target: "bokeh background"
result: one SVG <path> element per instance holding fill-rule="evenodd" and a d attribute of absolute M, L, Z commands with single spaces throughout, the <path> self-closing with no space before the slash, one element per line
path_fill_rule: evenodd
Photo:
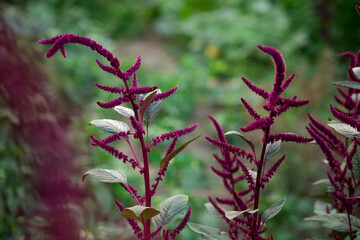
<path fill-rule="evenodd" d="M 136 203 L 116 184 L 104 184 L 89 179 L 81 183 L 81 175 L 90 168 L 118 168 L 127 173 L 129 182 L 141 189 L 141 178 L 120 162 L 103 151 L 90 146 L 89 135 L 104 137 L 101 132 L 88 124 L 92 119 L 121 118 L 115 112 L 98 108 L 95 101 L 110 101 L 110 96 L 94 87 L 93 82 L 116 84 L 117 79 L 100 70 L 95 61 L 96 55 L 87 48 L 77 45 L 67 45 L 68 59 L 59 54 L 48 60 L 43 56 L 49 47 L 37 44 L 38 40 L 65 33 L 72 33 L 87 36 L 99 42 L 118 56 L 124 69 L 134 62 L 138 54 L 142 55 L 143 64 L 138 74 L 141 85 L 157 85 L 164 91 L 176 85 L 180 88 L 174 96 L 165 100 L 161 111 L 151 125 L 151 136 L 184 127 L 196 122 L 201 123 L 197 133 L 214 136 L 215 132 L 207 117 L 211 114 L 217 118 L 227 132 L 249 124 L 250 119 L 240 103 L 240 96 L 260 110 L 263 101 L 247 89 L 241 80 L 242 75 L 267 90 L 272 87 L 274 69 L 270 58 L 256 49 L 256 45 L 269 45 L 281 50 L 287 65 L 287 77 L 296 72 L 296 79 L 284 95 L 291 96 L 296 94 L 311 101 L 308 106 L 287 112 L 276 124 L 275 129 L 305 135 L 308 111 L 324 123 L 330 116 L 328 106 L 336 89 L 332 82 L 347 79 L 347 60 L 337 58 L 337 54 L 346 51 L 357 51 L 360 47 L 360 20 L 353 6 L 360 1 L 326 0 L 134 0 L 1 0 L 0 8 L 0 239 L 131 239 L 131 232 L 112 201 L 117 199 L 129 207 Z M 301 220 L 313 213 L 314 196 L 325 195 L 326 186 L 311 184 L 326 176 L 327 166 L 322 163 L 323 157 L 316 145 L 283 143 L 281 153 L 287 153 L 287 159 L 262 193 L 261 208 L 265 209 L 286 195 L 287 199 L 282 212 L 268 223 L 268 233 L 281 240 L 301 239 L 329 232 L 318 225 Z M 154 201 L 154 207 L 169 196 L 181 193 L 188 194 L 193 211 L 191 222 L 206 224 L 225 230 L 224 222 L 207 211 L 204 205 L 209 195 L 223 195 L 222 182 L 210 170 L 210 166 L 215 164 L 211 154 L 217 150 L 202 138 L 191 145 L 171 163 L 167 176 Z M 167 146 L 160 146 L 151 155 L 152 166 L 156 169 Z M 178 239 L 197 239 L 187 227 Z M 233 145 L 244 146 L 238 139 L 231 138 Z M 258 144 L 260 135 L 247 136 Z M 119 143 L 118 148 L 129 151 Z"/>

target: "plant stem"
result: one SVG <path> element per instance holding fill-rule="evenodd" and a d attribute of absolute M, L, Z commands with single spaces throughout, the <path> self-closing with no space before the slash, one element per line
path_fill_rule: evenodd
<path fill-rule="evenodd" d="M 138 199 L 128 186 L 124 184 L 120 184 L 125 188 L 126 188 L 126 189 L 133 197 L 136 201 L 138 205 L 141 205 Z"/>
<path fill-rule="evenodd" d="M 269 135 L 270 128 L 267 128 L 265 131 L 265 140 L 262 147 L 260 162 L 257 165 L 258 169 L 257 174 L 255 189 L 254 202 L 254 210 L 258 209 L 259 201 L 260 197 L 261 179 L 263 169 L 264 165 L 264 161 L 266 145 L 267 136 Z M 255 240 L 256 240 L 255 236 L 254 232 L 255 233 L 257 225 L 258 212 L 254 213 L 254 219 L 252 229 L 252 239 Z"/>
<path fill-rule="evenodd" d="M 146 147 L 144 140 L 143 134 L 142 133 L 139 137 L 140 142 L 142 151 L 144 168 L 144 173 L 145 193 L 145 206 L 147 207 L 151 207 L 151 199 L 152 193 L 151 195 L 150 181 L 149 162 Z M 144 236 L 145 240 L 150 238 L 150 232 L 151 228 L 150 224 L 151 224 L 150 220 L 148 220 L 144 222 Z M 139 120 L 139 115 L 135 104 L 133 99 L 131 99 L 131 103 L 134 110 L 135 118 L 138 122 Z M 130 90 L 126 81 L 124 81 L 127 90 Z"/>
<path fill-rule="evenodd" d="M 139 166 L 141 166 L 139 161 L 133 148 L 129 140 L 128 139 L 126 140 L 129 146 L 130 147 L 133 154 Z"/>

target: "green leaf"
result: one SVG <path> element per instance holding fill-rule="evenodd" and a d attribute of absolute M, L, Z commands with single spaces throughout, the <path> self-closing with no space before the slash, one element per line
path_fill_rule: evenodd
<path fill-rule="evenodd" d="M 220 231 L 219 229 L 211 227 L 205 225 L 192 223 L 189 223 L 187 224 L 191 230 L 201 235 L 202 237 L 202 239 L 211 240 L 231 240 L 231 239 L 226 232 Z"/>
<path fill-rule="evenodd" d="M 125 208 L 121 213 L 122 216 L 127 218 L 129 219 L 133 219 L 138 221 L 144 223 L 144 221 L 148 220 L 157 215 L 160 213 L 159 211 L 153 208 L 149 207 L 145 207 L 138 205 L 136 205 L 136 206 L 128 208 Z"/>
<path fill-rule="evenodd" d="M 338 86 L 354 89 L 360 90 L 360 83 L 352 81 L 340 81 L 338 82 L 334 82 L 333 84 Z"/>
<path fill-rule="evenodd" d="M 355 154 L 352 159 L 353 171 L 355 179 L 356 180 L 360 180 L 360 150 L 358 147 L 357 150 Z"/>
<path fill-rule="evenodd" d="M 231 220 L 245 213 L 253 214 L 254 213 L 258 212 L 258 209 L 254 210 L 250 209 L 245 209 L 247 210 L 239 211 L 225 211 L 225 216 L 230 220 Z"/>
<path fill-rule="evenodd" d="M 349 226 L 348 217 L 346 213 L 335 213 L 333 214 L 329 214 L 317 215 L 309 217 L 304 219 L 306 221 L 314 221 L 318 222 L 325 227 L 336 231 L 343 232 L 349 232 Z M 356 217 L 351 215 L 350 217 L 353 231 L 359 231 L 360 229 L 360 219 Z"/>
<path fill-rule="evenodd" d="M 332 240 L 334 239 L 328 236 L 323 236 L 325 235 L 321 236 L 317 236 L 310 238 L 304 239 L 307 240 Z"/>
<path fill-rule="evenodd" d="M 160 213 L 159 215 L 155 216 L 152 220 L 156 228 L 167 225 L 175 220 L 183 213 L 186 208 L 188 201 L 189 197 L 187 195 L 181 194 L 169 198 L 162 202 L 159 207 Z"/>
<path fill-rule="evenodd" d="M 201 134 L 188 141 L 183 144 L 175 149 L 170 153 L 163 158 L 160 164 L 160 169 L 162 169 L 166 166 L 168 162 L 183 150 L 185 149 L 187 145 L 191 143 L 193 141 L 200 137 L 203 134 Z"/>
<path fill-rule="evenodd" d="M 117 106 L 113 109 L 117 112 L 123 116 L 129 119 L 130 119 L 131 115 L 133 118 L 135 115 L 133 110 L 132 109 L 121 106 Z"/>
<path fill-rule="evenodd" d="M 360 75 L 360 67 L 356 67 L 352 68 L 353 73 L 354 72 L 358 79 L 359 79 Z"/>
<path fill-rule="evenodd" d="M 265 222 L 269 220 L 278 214 L 281 210 L 285 202 L 286 198 L 284 198 L 280 200 L 279 201 L 272 205 L 263 213 L 262 218 L 263 222 Z"/>
<path fill-rule="evenodd" d="M 353 137 L 360 139 L 360 131 L 359 133 L 356 129 L 349 125 L 336 120 L 332 120 L 334 121 L 330 121 L 327 125 L 331 127 L 336 131 L 342 135 L 348 138 L 355 138 Z"/>
<path fill-rule="evenodd" d="M 162 100 L 152 102 L 152 101 L 157 94 L 161 93 L 161 91 L 160 89 L 156 89 L 156 90 L 152 92 L 145 95 L 143 104 L 141 104 L 140 109 L 141 119 L 143 119 L 145 120 L 147 125 L 150 125 L 151 122 L 154 118 L 159 112 L 162 106 Z M 146 101 L 146 105 L 143 106 L 143 105 Z"/>
<path fill-rule="evenodd" d="M 129 126 L 125 123 L 120 121 L 109 119 L 103 119 L 99 120 L 94 120 L 89 123 L 90 125 L 94 125 L 105 132 L 105 133 L 112 134 L 110 135 L 115 134 L 121 132 L 125 132 L 130 131 L 130 130 Z"/>
<path fill-rule="evenodd" d="M 94 177 L 96 179 L 101 182 L 114 183 L 120 183 L 127 184 L 127 178 L 125 174 L 123 172 L 115 170 L 103 169 L 93 169 L 89 170 L 83 175 L 82 180 L 83 182 L 87 176 L 90 175 Z"/>
<path fill-rule="evenodd" d="M 265 162 L 267 162 L 269 160 L 278 153 L 281 147 L 281 140 L 271 143 L 268 143 L 266 146 L 264 158 Z"/>
<path fill-rule="evenodd" d="M 318 200 L 317 200 L 314 205 L 314 212 L 316 215 L 329 214 L 329 213 L 332 214 L 337 212 L 336 209 L 333 208 L 331 203 Z M 329 210 L 331 212 L 326 212 Z"/>
<path fill-rule="evenodd" d="M 206 208 L 208 211 L 216 216 L 222 216 L 215 208 L 212 203 L 208 202 L 204 204 Z M 220 206 L 219 206 L 222 210 L 224 210 L 225 213 L 225 209 L 224 209 Z"/>
<path fill-rule="evenodd" d="M 237 131 L 229 131 L 225 133 L 225 136 L 230 135 L 235 135 L 237 136 L 249 145 L 254 152 L 255 152 L 255 149 L 253 143 L 241 133 Z"/>
<path fill-rule="evenodd" d="M 313 183 L 312 184 L 312 185 L 325 184 L 330 184 L 330 183 L 329 179 L 321 179 Z"/>

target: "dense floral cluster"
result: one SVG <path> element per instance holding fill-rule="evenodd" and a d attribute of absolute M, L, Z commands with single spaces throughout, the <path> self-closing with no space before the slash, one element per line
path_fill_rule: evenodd
<path fill-rule="evenodd" d="M 360 208 L 360 201 L 356 190 L 360 185 L 360 178 L 358 174 L 360 157 L 360 143 L 358 134 L 360 130 L 360 99 L 358 99 L 360 91 L 359 89 L 349 87 L 346 91 L 339 87 L 337 88 L 339 95 L 334 95 L 334 99 L 340 105 L 340 109 L 330 104 L 330 110 L 332 114 L 337 120 L 329 123 L 336 131 L 346 137 L 342 140 L 327 127 L 309 114 L 310 124 L 307 130 L 314 139 L 326 157 L 329 168 L 327 172 L 328 179 L 331 187 L 327 190 L 331 192 L 332 203 L 333 207 L 340 213 L 346 213 L 348 219 L 350 239 L 354 239 L 354 229 L 350 220 L 351 216 L 356 216 Z M 348 71 L 348 83 L 360 85 L 360 81 L 354 71 L 360 64 L 360 50 L 356 56 L 351 52 L 346 52 L 339 55 L 341 57 L 348 57 L 350 60 Z M 335 234 L 334 239 L 342 239 Z M 347 133 L 342 130 L 347 128 Z"/>
<path fill-rule="evenodd" d="M 123 107 L 121 114 L 129 119 L 133 130 L 127 130 L 131 128 L 126 123 L 113 120 L 96 120 L 95 125 L 111 135 L 101 141 L 94 136 L 90 136 L 92 141 L 91 145 L 100 147 L 112 155 L 126 163 L 130 163 L 135 171 L 137 168 L 144 178 L 145 192 L 142 196 L 137 190 L 129 184 L 125 182 L 121 177 L 121 173 L 110 170 L 103 170 L 98 175 L 99 169 L 90 170 L 85 175 L 92 174 L 100 180 L 106 182 L 114 182 L 118 181 L 125 190 L 130 193 L 139 206 L 149 209 L 154 213 L 158 214 L 159 212 L 151 207 L 151 200 L 158 186 L 166 172 L 171 159 L 179 152 L 175 149 L 178 138 L 195 130 L 198 125 L 197 123 L 188 128 L 178 130 L 163 134 L 158 137 L 154 138 L 151 144 L 145 143 L 144 136 L 148 137 L 146 131 L 151 119 L 146 119 L 146 113 L 154 114 L 152 111 L 158 112 L 159 109 L 153 110 L 149 108 L 153 104 L 169 97 L 177 90 L 176 86 L 162 93 L 157 91 L 158 86 L 148 86 L 142 87 L 138 86 L 138 80 L 136 74 L 141 65 L 141 58 L 139 55 L 134 64 L 125 71 L 121 71 L 119 59 L 114 57 L 112 53 L 96 42 L 88 38 L 71 34 L 64 34 L 52 38 L 39 41 L 39 43 L 52 46 L 46 54 L 46 57 L 52 57 L 59 49 L 61 53 L 66 58 L 65 44 L 70 43 L 74 43 L 86 46 L 95 51 L 102 56 L 109 62 L 109 66 L 105 65 L 96 59 L 98 66 L 103 70 L 116 76 L 123 81 L 124 87 L 105 86 L 95 82 L 95 86 L 100 89 L 119 96 L 113 100 L 106 102 L 96 102 L 100 107 L 106 109 L 112 109 L 122 104 L 127 103 L 131 105 L 132 109 Z M 142 221 L 144 228 L 141 230 L 136 218 L 125 214 L 127 220 L 133 230 L 134 234 L 137 238 L 146 240 L 155 237 L 160 238 L 161 233 L 164 240 L 173 239 L 183 230 L 189 220 L 191 213 L 191 207 L 189 207 L 185 217 L 173 231 L 166 229 L 161 225 L 155 231 L 151 232 L 151 223 L 150 219 Z M 173 140 L 165 154 L 166 160 L 165 166 L 160 168 L 152 186 L 150 184 L 149 158 L 148 153 L 151 152 L 151 147 L 155 147 L 158 143 L 173 139 Z M 126 140 L 135 158 L 131 158 L 126 154 L 119 151 L 109 144 L 123 139 Z M 132 138 L 139 141 L 142 153 L 142 163 L 138 158 L 130 142 Z M 115 199 L 115 204 L 123 214 L 125 207 Z M 147 101 L 145 100 L 143 94 L 151 99 Z M 111 172 L 104 179 L 104 174 Z M 132 80 L 129 88 L 129 80 Z M 181 195 L 178 199 L 184 199 Z M 146 128 L 142 125 L 146 123 Z M 172 154 L 175 150 L 176 154 Z M 120 176 L 115 180 L 116 176 Z"/>
<path fill-rule="evenodd" d="M 217 198 L 209 197 L 209 201 L 217 211 L 229 225 L 228 235 L 233 239 L 251 239 L 255 240 L 262 239 L 273 239 L 273 237 L 264 238 L 260 235 L 265 232 L 265 230 L 261 214 L 258 214 L 258 207 L 260 195 L 260 191 L 275 173 L 285 158 L 285 155 L 278 160 L 266 171 L 264 171 L 266 162 L 265 157 L 265 153 L 266 147 L 277 141 L 288 142 L 306 143 L 313 140 L 310 138 L 287 133 L 271 134 L 271 127 L 276 120 L 274 119 L 291 108 L 303 106 L 308 103 L 308 100 L 297 100 L 297 95 L 290 99 L 281 97 L 281 95 L 290 84 L 294 78 L 294 74 L 285 80 L 285 64 L 282 56 L 279 51 L 271 47 L 263 46 L 257 46 L 261 51 L 270 55 L 275 65 L 275 77 L 272 91 L 269 92 L 255 85 L 245 78 L 241 78 L 248 88 L 256 94 L 262 97 L 266 102 L 263 107 L 268 112 L 268 116 L 262 116 L 252 108 L 250 104 L 243 98 L 241 100 L 245 108 L 255 121 L 239 129 L 243 132 L 248 132 L 256 130 L 262 130 L 263 134 L 262 141 L 263 145 L 260 158 L 257 156 L 253 145 L 246 141 L 252 149 L 253 153 L 250 153 L 245 150 L 232 145 L 227 142 L 225 135 L 220 125 L 213 117 L 209 117 L 213 123 L 217 132 L 218 140 L 208 137 L 204 137 L 210 142 L 220 149 L 222 156 L 214 154 L 214 157 L 222 168 L 220 170 L 212 166 L 213 172 L 221 178 L 225 187 L 229 194 L 229 198 Z M 226 212 L 221 205 L 229 206 L 233 211 L 244 212 L 237 217 L 230 219 L 227 217 Z M 246 180 L 249 188 L 238 192 L 236 186 L 241 180 Z M 254 212 L 248 212 L 252 205 Z M 248 160 L 247 164 L 244 160 Z"/>

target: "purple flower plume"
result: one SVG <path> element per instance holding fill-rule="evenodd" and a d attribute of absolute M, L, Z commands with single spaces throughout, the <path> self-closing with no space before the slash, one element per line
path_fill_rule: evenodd
<path fill-rule="evenodd" d="M 182 136 L 192 132 L 193 131 L 197 128 L 199 124 L 195 124 L 187 128 L 183 129 L 176 130 L 171 132 L 162 134 L 162 135 L 152 139 L 153 141 L 152 145 L 153 144 L 155 146 L 159 143 L 165 141 L 165 140 L 169 140 L 173 138 Z"/>
<path fill-rule="evenodd" d="M 268 99 L 269 95 L 271 95 L 267 91 L 263 89 L 258 87 L 245 78 L 243 77 L 241 78 L 248 88 L 258 95 L 264 98 L 264 99 Z"/>
<path fill-rule="evenodd" d="M 190 218 L 191 212 L 191 205 L 188 209 L 188 210 L 185 216 L 180 223 L 173 231 L 170 235 L 172 238 L 173 239 L 175 239 L 178 234 L 184 229 Z"/>
<path fill-rule="evenodd" d="M 360 122 L 359 122 L 353 118 L 350 117 L 341 112 L 335 108 L 331 105 L 330 106 L 330 110 L 333 115 L 334 116 L 342 122 L 347 124 L 357 129 L 357 131 L 360 131 Z"/>
<path fill-rule="evenodd" d="M 93 142 L 93 143 L 90 144 L 94 146 L 98 146 L 101 148 L 105 150 L 120 160 L 123 160 L 124 163 L 129 162 L 132 164 L 133 169 L 138 168 L 141 170 L 142 170 L 142 168 L 134 159 L 130 158 L 126 155 L 124 153 L 120 152 L 111 146 L 106 144 L 105 142 L 101 141 L 93 136 L 90 136 L 90 137 Z"/>
<path fill-rule="evenodd" d="M 158 88 L 157 86 L 147 86 L 143 87 L 138 87 L 130 88 L 128 92 L 126 93 L 129 94 L 144 94 L 152 92 Z"/>
<path fill-rule="evenodd" d="M 64 34 L 49 39 L 41 40 L 38 42 L 41 44 L 50 45 L 48 44 L 53 44 L 53 45 L 46 54 L 46 57 L 50 58 L 51 57 L 66 44 L 69 43 L 75 43 L 87 46 L 88 47 L 95 51 L 107 59 L 112 67 L 117 68 L 115 69 L 119 68 L 120 64 L 119 60 L 115 57 L 114 58 L 113 54 L 98 43 L 94 41 L 89 38 L 72 34 Z"/>
<path fill-rule="evenodd" d="M 338 162 L 334 156 L 330 149 L 322 138 L 311 129 L 308 127 L 306 128 L 309 133 L 315 140 L 326 157 L 327 160 L 332 171 L 333 172 L 340 175 L 341 174 L 340 170 L 340 166 Z"/>
<path fill-rule="evenodd" d="M 348 57 L 349 59 L 349 66 L 350 64 L 349 68 L 352 68 L 356 66 L 356 61 L 354 53 L 348 51 L 340 54 L 337 55 L 340 57 Z"/>
<path fill-rule="evenodd" d="M 98 65 L 102 70 L 112 74 L 116 76 L 117 76 L 117 70 L 114 68 L 110 66 L 107 66 L 103 64 L 97 59 L 96 60 L 96 61 Z"/>
<path fill-rule="evenodd" d="M 309 117 L 310 121 L 314 126 L 315 127 L 324 134 L 326 135 L 326 140 L 327 140 L 340 149 L 340 153 L 343 157 L 347 154 L 347 150 L 345 146 L 341 140 L 329 129 L 327 127 L 316 120 L 309 114 L 308 115 L 308 119 Z"/>
<path fill-rule="evenodd" d="M 242 170 L 245 176 L 246 181 L 250 184 L 249 188 L 253 188 L 255 184 L 254 180 L 247 167 L 246 166 L 242 161 L 238 160 L 237 162 Z"/>
<path fill-rule="evenodd" d="M 288 86 L 289 88 L 289 86 L 294 78 L 295 76 L 295 74 L 293 74 L 282 84 L 281 89 L 281 91 L 284 91 Z"/>
<path fill-rule="evenodd" d="M 140 68 L 141 64 L 141 57 L 139 54 L 135 62 L 130 68 L 126 70 L 126 74 L 127 74 L 129 78 L 131 76 Z"/>
<path fill-rule="evenodd" d="M 283 161 L 285 159 L 286 155 L 283 155 L 280 159 L 275 162 L 273 166 L 269 169 L 265 175 L 265 177 L 264 181 L 268 182 L 269 180 L 275 173 Z"/>
<path fill-rule="evenodd" d="M 263 117 L 265 118 L 260 118 L 258 119 L 254 122 L 245 127 L 239 128 L 244 132 L 248 132 L 257 129 L 263 129 L 268 127 L 274 123 L 274 120 L 270 117 Z"/>
<path fill-rule="evenodd" d="M 114 107 L 122 104 L 123 103 L 130 102 L 131 99 L 127 96 L 125 94 L 125 96 L 117 98 L 111 101 L 105 103 L 97 101 L 97 104 L 102 108 L 108 109 L 110 108 L 114 108 Z"/>
<path fill-rule="evenodd" d="M 172 152 L 175 148 L 178 138 L 178 136 L 176 136 L 173 140 L 171 144 L 169 146 L 165 154 L 165 156 L 166 156 Z"/>
<path fill-rule="evenodd" d="M 251 117 L 252 117 L 256 120 L 262 117 L 247 103 L 245 99 L 241 98 L 241 100 L 244 106 L 247 110 Z"/>
<path fill-rule="evenodd" d="M 136 221 L 137 220 L 131 219 L 126 218 L 126 219 L 131 227 L 132 227 L 134 234 L 138 237 L 136 238 L 141 239 L 143 238 L 143 234 L 141 229 Z M 115 199 L 115 204 L 120 211 L 121 213 L 125 208 L 121 203 L 116 200 Z"/>
<path fill-rule="evenodd" d="M 279 134 L 269 135 L 269 142 L 274 142 L 280 140 L 284 142 L 290 142 L 303 143 L 307 143 L 313 141 L 313 139 L 311 138 L 300 136 L 293 134 L 285 133 L 281 133 Z"/>
<path fill-rule="evenodd" d="M 136 88 L 138 85 L 137 77 L 136 73 L 134 73 L 132 81 L 131 88 Z"/>
<path fill-rule="evenodd" d="M 163 99 L 167 98 L 173 94 L 178 88 L 176 85 L 175 87 L 174 87 L 171 89 L 165 92 L 157 94 L 156 95 L 153 99 L 152 102 L 158 101 Z"/>
<path fill-rule="evenodd" d="M 98 87 L 98 88 L 111 93 L 119 93 L 119 94 L 124 92 L 125 89 L 123 88 L 109 86 L 101 85 L 103 84 L 94 83 L 95 86 Z"/>
<path fill-rule="evenodd" d="M 221 149 L 227 150 L 237 155 L 248 159 L 251 161 L 255 159 L 253 154 L 247 152 L 247 151 L 237 147 L 230 144 L 225 143 L 214 139 L 209 137 L 205 136 L 205 139 Z"/>
<path fill-rule="evenodd" d="M 271 47 L 263 46 L 258 46 L 259 49 L 264 52 L 270 55 L 272 58 L 274 62 L 275 66 L 275 77 L 273 86 L 273 90 L 268 100 L 268 104 L 263 107 L 266 109 L 273 109 L 279 96 L 282 92 L 284 90 L 282 87 L 282 82 L 284 81 L 285 77 L 285 64 L 282 56 L 280 52 L 277 50 Z"/>
<path fill-rule="evenodd" d="M 142 134 L 145 134 L 145 130 L 143 129 L 143 125 L 132 116 L 130 116 L 131 124 L 133 127 L 135 131 L 134 137 L 135 139 L 141 137 Z"/>

